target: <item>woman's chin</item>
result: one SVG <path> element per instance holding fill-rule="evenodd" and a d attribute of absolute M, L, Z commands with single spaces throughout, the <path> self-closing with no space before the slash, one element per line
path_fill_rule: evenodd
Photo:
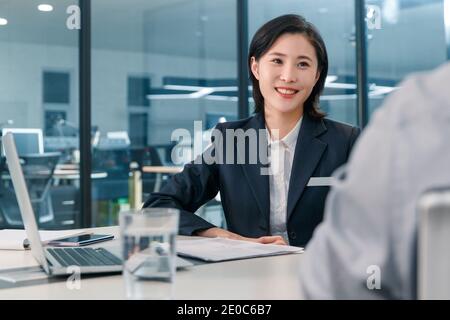
<path fill-rule="evenodd" d="M 288 115 L 289 114 L 298 113 L 299 111 L 299 107 L 278 107 L 273 109 L 275 110 L 273 111 L 280 113 Z"/>

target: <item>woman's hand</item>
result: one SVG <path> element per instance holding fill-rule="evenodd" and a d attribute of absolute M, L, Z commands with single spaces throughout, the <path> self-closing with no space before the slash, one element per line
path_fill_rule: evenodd
<path fill-rule="evenodd" d="M 288 245 L 281 236 L 266 236 L 255 238 L 244 237 L 221 228 L 214 227 L 204 230 L 200 231 L 196 233 L 197 236 L 208 237 L 218 237 L 236 240 L 240 240 L 253 242 L 265 244 Z"/>
<path fill-rule="evenodd" d="M 257 243 L 267 244 L 286 245 L 288 245 L 283 238 L 284 237 L 278 236 L 265 236 L 254 239 Z"/>

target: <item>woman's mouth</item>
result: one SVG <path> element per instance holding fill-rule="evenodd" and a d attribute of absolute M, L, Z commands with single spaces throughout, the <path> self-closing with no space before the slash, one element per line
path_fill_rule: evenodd
<path fill-rule="evenodd" d="M 299 90 L 297 90 L 290 88 L 276 87 L 275 89 L 279 95 L 280 95 L 284 98 L 293 98 L 295 94 L 299 92 Z"/>

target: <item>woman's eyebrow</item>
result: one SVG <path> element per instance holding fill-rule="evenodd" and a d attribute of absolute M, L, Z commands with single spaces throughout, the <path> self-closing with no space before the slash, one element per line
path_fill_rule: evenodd
<path fill-rule="evenodd" d="M 277 52 L 274 52 L 269 54 L 269 55 L 278 56 L 285 57 L 288 55 L 281 53 Z M 310 60 L 312 63 L 312 59 L 308 56 L 304 55 L 301 55 L 296 58 L 298 59 L 303 59 Z"/>

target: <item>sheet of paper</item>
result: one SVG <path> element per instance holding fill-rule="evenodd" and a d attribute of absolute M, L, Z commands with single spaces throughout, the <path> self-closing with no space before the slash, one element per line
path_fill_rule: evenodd
<path fill-rule="evenodd" d="M 7 250 L 25 250 L 24 244 L 28 244 L 26 238 L 27 238 L 25 230 L 5 229 L 0 231 L 0 249 Z M 44 244 L 51 240 L 54 240 L 66 237 L 71 236 L 82 234 L 87 232 L 80 230 L 60 230 L 56 231 L 50 230 L 42 230 L 38 232 L 40 233 L 41 240 Z"/>
<path fill-rule="evenodd" d="M 246 241 L 234 240 L 222 238 L 206 238 L 202 239 L 195 239 L 177 240 L 177 253 L 180 255 L 215 262 L 220 261 L 240 259 L 276 255 L 292 253 L 298 253 L 303 252 L 303 248 L 291 246 L 275 245 L 254 243 Z"/>

